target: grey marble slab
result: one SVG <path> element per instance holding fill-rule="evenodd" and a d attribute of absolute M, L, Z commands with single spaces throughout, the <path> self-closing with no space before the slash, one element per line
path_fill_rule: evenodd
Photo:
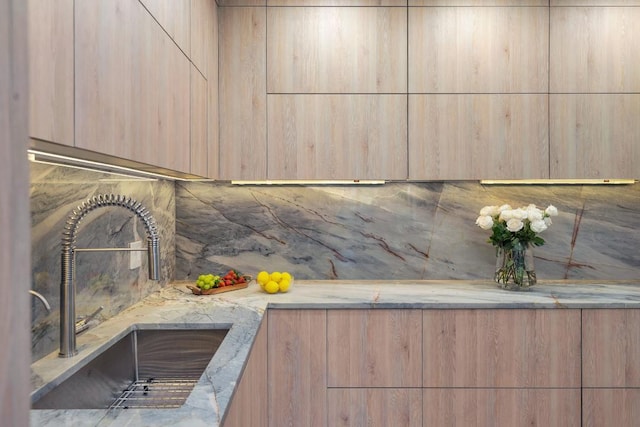
<path fill-rule="evenodd" d="M 599 282 L 559 281 L 542 282 L 528 291 L 517 292 L 498 289 L 494 283 L 485 281 L 410 280 L 402 281 L 365 281 L 361 280 L 305 281 L 296 280 L 288 293 L 271 295 L 264 293 L 254 281 L 246 289 L 210 296 L 195 296 L 181 282 L 149 295 L 142 301 L 85 333 L 78 338 L 79 355 L 69 359 L 59 359 L 54 352 L 32 364 L 32 386 L 37 394 L 55 385 L 85 364 L 102 348 L 114 342 L 133 327 L 160 328 L 218 327 L 232 325 L 231 329 L 184 406 L 176 409 L 144 410 L 129 409 L 112 412 L 105 410 L 31 410 L 30 425 L 41 427 L 77 425 L 82 426 L 119 426 L 123 425 L 184 426 L 218 426 L 232 397 L 262 318 L 266 309 L 340 309 L 391 308 L 442 309 L 467 308 L 527 309 L 532 308 L 555 309 L 580 308 L 640 308 L 640 281 Z"/>

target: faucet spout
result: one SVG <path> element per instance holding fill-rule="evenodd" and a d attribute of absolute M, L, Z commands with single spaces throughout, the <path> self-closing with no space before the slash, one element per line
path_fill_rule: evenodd
<path fill-rule="evenodd" d="M 51 312 L 51 308 L 49 303 L 45 297 L 41 294 L 33 290 L 29 290 L 29 293 L 33 296 L 40 300 L 44 306 L 48 314 Z"/>
<path fill-rule="evenodd" d="M 108 251 L 131 250 L 127 248 L 104 248 L 82 249 L 76 248 L 76 239 L 79 223 L 88 213 L 98 208 L 112 206 L 119 206 L 127 209 L 134 213 L 144 224 L 147 234 L 147 245 L 149 276 L 149 280 L 160 280 L 160 263 L 159 234 L 155 220 L 148 210 L 135 200 L 121 195 L 99 195 L 89 198 L 71 212 L 66 222 L 62 240 L 61 270 L 60 307 L 60 357 L 71 357 L 77 354 L 76 341 L 75 296 L 76 292 L 75 277 L 75 262 L 76 252 L 88 250 L 104 250 Z"/>

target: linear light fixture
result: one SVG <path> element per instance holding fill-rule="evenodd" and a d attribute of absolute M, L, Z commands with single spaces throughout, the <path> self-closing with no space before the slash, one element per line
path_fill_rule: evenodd
<path fill-rule="evenodd" d="M 48 164 L 58 166 L 68 167 L 96 172 L 105 172 L 125 177 L 136 178 L 180 180 L 186 180 L 177 177 L 121 166 L 69 156 L 46 152 L 32 149 L 27 150 L 29 160 L 36 163 Z"/>
<path fill-rule="evenodd" d="M 625 185 L 634 184 L 638 181 L 634 179 L 523 179 L 519 180 L 497 179 L 494 180 L 490 179 L 480 180 L 480 184 L 487 185 Z"/>
<path fill-rule="evenodd" d="M 356 179 L 352 180 L 232 180 L 231 185 L 303 185 L 307 186 L 322 185 L 381 185 L 385 184 L 386 180 L 361 180 Z"/>

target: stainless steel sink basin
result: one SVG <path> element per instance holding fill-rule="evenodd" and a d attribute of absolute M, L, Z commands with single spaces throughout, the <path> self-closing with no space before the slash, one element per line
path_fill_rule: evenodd
<path fill-rule="evenodd" d="M 33 409 L 172 408 L 182 406 L 214 355 L 227 333 L 229 329 L 166 329 L 160 330 L 142 329 L 133 331 L 108 348 L 71 376 L 56 387 L 32 402 Z"/>

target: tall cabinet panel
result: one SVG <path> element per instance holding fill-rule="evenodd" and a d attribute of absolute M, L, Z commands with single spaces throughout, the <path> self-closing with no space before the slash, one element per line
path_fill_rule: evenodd
<path fill-rule="evenodd" d="M 28 9 L 29 51 L 29 133 L 31 137 L 51 142 L 74 146 L 74 61 L 73 39 L 74 35 L 73 8 L 73 0 L 28 0 L 27 5 Z"/>
<path fill-rule="evenodd" d="M 220 134 L 220 165 L 219 174 L 221 179 L 267 179 L 267 139 L 266 84 L 265 80 L 266 72 L 266 13 L 265 8 L 251 7 L 222 7 L 218 11 L 220 44 L 219 55 L 219 65 L 220 69 L 219 82 Z"/>
<path fill-rule="evenodd" d="M 100 1 L 76 0 L 75 5 L 75 62 L 76 84 L 75 102 L 76 114 L 76 146 L 82 148 L 160 166 L 179 171 L 189 171 L 190 105 L 190 72 L 189 61 L 175 44 L 140 3 L 123 0 L 104 0 Z"/>
<path fill-rule="evenodd" d="M 550 165 L 552 178 L 640 178 L 640 126 L 637 119 L 640 111 L 640 73 L 636 72 L 640 67 L 640 29 L 637 24 L 640 20 L 640 3 L 636 1 L 581 1 L 554 0 L 551 5 L 576 7 L 551 7 L 550 38 Z"/>

